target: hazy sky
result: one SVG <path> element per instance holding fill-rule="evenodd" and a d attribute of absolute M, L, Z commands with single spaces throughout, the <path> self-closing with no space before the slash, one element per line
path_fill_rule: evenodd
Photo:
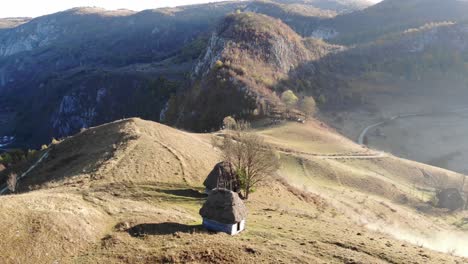
<path fill-rule="evenodd" d="M 214 2 L 220 1 L 222 0 L 2 0 L 3 4 L 0 4 L 0 18 L 9 17 L 35 17 L 69 9 L 74 7 L 93 6 L 102 7 L 110 10 L 123 8 L 138 11 L 146 9 L 151 9 L 161 7 L 186 5 L 191 4 Z M 378 2 L 381 0 L 370 0 L 373 2 Z"/>
<path fill-rule="evenodd" d="M 138 11 L 146 9 L 151 9 L 159 7 L 176 6 L 200 3 L 215 2 L 221 0 L 2 0 L 3 3 L 0 4 L 0 18 L 7 17 L 35 17 L 56 12 L 61 11 L 75 7 L 92 6 L 102 7 L 108 9 L 118 9 L 123 8 Z"/>

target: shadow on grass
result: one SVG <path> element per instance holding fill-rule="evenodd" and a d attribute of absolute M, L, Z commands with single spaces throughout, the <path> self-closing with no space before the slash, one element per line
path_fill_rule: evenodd
<path fill-rule="evenodd" d="M 178 233 L 188 233 L 203 232 L 204 230 L 203 225 L 188 225 L 170 222 L 163 222 L 165 223 L 140 224 L 133 227 L 128 230 L 128 233 L 133 237 L 142 237 L 148 235 L 168 235 Z"/>
<path fill-rule="evenodd" d="M 207 196 L 207 194 L 199 192 L 199 191 L 191 189 L 158 189 L 154 191 L 161 192 L 167 194 L 183 197 L 192 198 L 206 198 Z"/>

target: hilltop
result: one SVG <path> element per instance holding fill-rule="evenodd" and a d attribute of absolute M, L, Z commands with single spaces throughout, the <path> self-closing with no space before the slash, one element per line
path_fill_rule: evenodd
<path fill-rule="evenodd" d="M 462 259 L 433 251 L 408 243 L 433 239 L 424 235 L 437 230 L 455 230 L 448 225 L 461 215 L 455 214 L 446 218 L 427 208 L 424 213 L 417 210 L 420 197 L 427 195 L 410 189 L 412 184 L 424 187 L 428 181 L 417 170 L 424 169 L 436 175 L 446 175 L 452 180 L 457 180 L 457 174 L 375 152 L 356 145 L 319 122 L 311 121 L 306 124 L 285 123 L 275 127 L 256 129 L 258 134 L 264 136 L 280 155 L 282 167 L 279 174 L 256 191 L 247 203 L 249 213 L 246 232 L 236 237 L 207 233 L 198 226 L 201 220 L 198 211 L 204 199 L 201 184 L 219 158 L 218 152 L 209 143 L 212 135 L 182 132 L 159 124 L 138 119 L 128 119 L 89 129 L 50 147 L 48 156 L 28 177 L 21 181 L 22 194 L 0 197 L 2 230 L 0 234 L 2 250 L 0 256 L 8 262 L 23 260 L 41 262 L 99 262 L 104 260 L 119 263 L 183 262 L 188 261 L 221 263 L 227 261 L 240 264 L 247 261 L 274 262 L 284 261 L 336 263 L 355 261 L 379 263 L 401 263 L 429 261 L 440 263 L 463 263 Z M 390 236 L 412 229 L 407 242 L 396 240 Z M 422 243 L 440 250 L 458 249 L 456 244 L 442 245 Z M 23 248 L 35 248 L 25 252 Z M 271 199 L 272 195 L 281 199 Z"/>
<path fill-rule="evenodd" d="M 200 131 L 209 130 L 218 127 L 224 117 L 232 115 L 242 118 L 250 118 L 253 112 L 260 116 L 268 115 L 273 109 L 284 108 L 278 94 L 293 87 L 280 86 L 282 80 L 288 77 L 292 70 L 305 63 L 319 60 L 328 54 L 340 51 L 342 47 L 328 44 L 316 39 L 303 38 L 280 20 L 265 15 L 249 12 L 241 12 L 227 16 L 220 24 L 211 37 L 205 53 L 194 68 L 194 75 L 195 83 L 190 90 L 168 104 L 168 112 L 176 115 L 166 115 L 165 121 L 171 123 L 177 119 L 176 125 Z"/>
<path fill-rule="evenodd" d="M 3 18 L 1 19 L 0 20 L 0 30 L 2 30 L 16 27 L 22 24 L 29 22 L 32 19 L 30 18 Z"/>

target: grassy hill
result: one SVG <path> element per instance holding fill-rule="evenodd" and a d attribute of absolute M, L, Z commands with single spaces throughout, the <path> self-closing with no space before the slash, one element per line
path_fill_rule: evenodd
<path fill-rule="evenodd" d="M 27 261 L 42 262 L 74 262 L 91 263 L 109 261 L 116 263 L 193 262 L 235 263 L 256 262 L 299 262 L 334 263 L 353 262 L 376 263 L 406 263 L 410 262 L 461 263 L 466 260 L 421 247 L 418 243 L 446 252 L 453 249 L 460 254 L 460 244 L 447 242 L 443 245 L 428 242 L 442 230 L 455 237 L 458 231 L 452 224 L 463 218 L 463 214 L 449 214 L 423 205 L 428 196 L 410 186 L 427 187 L 427 181 L 418 170 L 422 168 L 436 175 L 445 175 L 456 182 L 457 174 L 372 151 L 356 145 L 315 120 L 306 124 L 286 123 L 274 127 L 258 128 L 254 132 L 263 136 L 276 150 L 281 158 L 281 168 L 278 174 L 255 192 L 247 203 L 248 210 L 247 231 L 236 237 L 208 233 L 201 229 L 198 211 L 205 198 L 201 193 L 203 180 L 220 158 L 218 151 L 209 144 L 212 135 L 186 133 L 159 124 L 138 119 L 128 119 L 89 129 L 50 147 L 49 157 L 20 183 L 22 194 L 0 197 L 0 221 L 3 228 L 0 232 L 1 257 L 8 263 Z M 398 233 L 409 235 L 403 238 Z"/>

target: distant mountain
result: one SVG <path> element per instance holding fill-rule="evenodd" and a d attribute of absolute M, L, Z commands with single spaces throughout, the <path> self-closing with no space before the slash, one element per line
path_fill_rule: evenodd
<path fill-rule="evenodd" d="M 468 2 L 456 0 L 384 0 L 384 1 L 363 10 L 338 16 L 322 25 L 325 28 L 336 33 L 333 42 L 344 44 L 352 44 L 368 42 L 387 34 L 396 32 L 403 31 L 409 28 L 416 28 L 432 22 L 442 22 L 446 21 L 459 22 L 468 20 Z"/>
<path fill-rule="evenodd" d="M 320 9 L 327 10 L 332 10 L 338 13 L 346 13 L 364 9 L 374 4 L 370 1 L 366 0 L 277 0 L 277 2 L 288 4 L 297 4 L 310 5 Z"/>
<path fill-rule="evenodd" d="M 254 1 L 248 4 L 244 10 L 245 11 L 255 12 L 265 14 L 272 17 L 279 18 L 285 23 L 294 29 L 299 34 L 306 37 L 315 35 L 321 37 L 328 35 L 327 31 L 321 30 L 323 24 L 325 24 L 330 20 L 340 14 L 361 10 L 372 5 L 369 1 L 337 0 L 278 0 L 276 1 Z"/>
<path fill-rule="evenodd" d="M 30 18 L 24 18 L 20 17 L 22 18 L 0 18 L 0 30 L 2 30 L 16 27 L 22 24 L 29 22 L 32 19 Z"/>

